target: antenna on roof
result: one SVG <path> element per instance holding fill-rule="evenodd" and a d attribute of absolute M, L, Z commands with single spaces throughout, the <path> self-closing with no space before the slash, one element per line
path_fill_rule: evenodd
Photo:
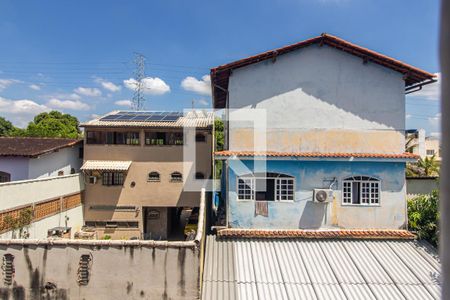
<path fill-rule="evenodd" d="M 192 111 L 194 111 L 194 107 L 195 101 L 193 98 L 192 103 Z"/>
<path fill-rule="evenodd" d="M 132 100 L 132 108 L 137 111 L 141 110 L 143 109 L 145 100 L 143 91 L 144 89 L 144 85 L 143 80 L 145 77 L 145 56 L 139 53 L 135 53 L 135 57 L 134 62 L 136 66 L 136 68 L 134 72 L 135 82 L 136 85 L 134 93 Z"/>

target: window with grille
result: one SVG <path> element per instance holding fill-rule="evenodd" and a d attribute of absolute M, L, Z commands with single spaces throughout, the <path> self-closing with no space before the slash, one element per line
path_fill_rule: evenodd
<path fill-rule="evenodd" d="M 237 183 L 237 188 L 238 200 L 274 201 L 294 201 L 294 177 L 288 175 L 276 173 L 266 173 L 264 174 L 257 174 L 253 176 L 249 176 L 239 177 Z"/>
<path fill-rule="evenodd" d="M 0 171 L 0 183 L 5 182 L 9 182 L 11 179 L 11 177 L 9 173 L 4 172 Z"/>
<path fill-rule="evenodd" d="M 365 176 L 353 176 L 343 180 L 342 201 L 343 205 L 379 205 L 380 201 L 380 180 L 376 178 Z"/>
<path fill-rule="evenodd" d="M 106 186 L 119 185 L 123 185 L 124 179 L 124 174 L 120 172 L 104 172 L 102 176 L 102 184 Z"/>
<path fill-rule="evenodd" d="M 182 174 L 179 172 L 173 172 L 171 175 L 171 181 L 174 182 L 181 182 L 182 180 Z"/>
<path fill-rule="evenodd" d="M 153 171 L 148 174 L 148 181 L 157 182 L 161 181 L 160 180 L 160 174 L 157 172 Z"/>

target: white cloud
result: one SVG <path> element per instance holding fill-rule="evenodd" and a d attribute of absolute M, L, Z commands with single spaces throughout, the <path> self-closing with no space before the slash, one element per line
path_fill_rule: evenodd
<path fill-rule="evenodd" d="M 119 85 L 117 85 L 111 82 L 101 78 L 95 78 L 95 82 L 96 82 L 102 86 L 105 89 L 111 92 L 117 92 L 121 90 L 121 86 Z"/>
<path fill-rule="evenodd" d="M 441 132 L 431 132 L 430 135 L 432 137 L 439 138 L 440 140 L 441 136 Z"/>
<path fill-rule="evenodd" d="M 115 105 L 122 106 L 131 107 L 132 105 L 132 101 L 130 100 L 117 100 L 119 101 L 115 101 Z"/>
<path fill-rule="evenodd" d="M 3 113 L 5 117 L 11 121 L 14 125 L 22 127 L 26 126 L 29 121 L 37 114 L 50 110 L 47 106 L 40 104 L 28 99 L 14 100 L 4 98 L 0 96 L 0 112 Z"/>
<path fill-rule="evenodd" d="M 97 88 L 77 87 L 79 88 L 74 89 L 74 92 L 78 94 L 90 97 L 96 97 L 101 96 L 102 92 Z"/>
<path fill-rule="evenodd" d="M 435 126 L 439 126 L 441 121 L 441 113 L 438 113 L 433 116 L 434 117 L 429 117 L 428 120 L 431 125 Z"/>
<path fill-rule="evenodd" d="M 406 119 L 409 119 L 413 116 L 411 114 L 406 114 Z"/>
<path fill-rule="evenodd" d="M 36 84 L 32 84 L 28 86 L 30 87 L 29 88 L 37 91 L 41 90 L 41 86 L 40 86 Z"/>
<path fill-rule="evenodd" d="M 12 85 L 17 83 L 21 83 L 21 81 L 13 79 L 0 79 L 0 91 L 2 91 Z"/>
<path fill-rule="evenodd" d="M 166 93 L 170 92 L 170 86 L 166 84 L 163 80 L 157 77 L 147 77 L 143 79 L 142 78 L 143 91 L 145 94 L 156 95 L 162 95 Z M 131 79 L 125 80 L 123 81 L 125 86 L 129 89 L 134 91 L 137 87 L 138 82 L 133 78 L 129 78 Z"/>
<path fill-rule="evenodd" d="M 416 92 L 409 94 L 408 97 L 419 97 L 424 98 L 428 100 L 436 101 L 440 100 L 441 80 L 441 73 L 435 73 L 437 81 L 437 82 L 426 85 L 422 87 L 422 89 Z"/>
<path fill-rule="evenodd" d="M 184 79 L 181 83 L 181 87 L 186 90 L 194 92 L 203 95 L 211 95 L 211 83 L 210 76 L 208 75 L 204 75 L 201 80 L 196 79 L 195 77 L 189 76 Z"/>
<path fill-rule="evenodd" d="M 194 100 L 194 103 L 197 103 L 204 106 L 207 106 L 211 103 L 207 100 L 202 98 L 200 99 Z"/>
<path fill-rule="evenodd" d="M 89 105 L 79 100 L 60 100 L 55 98 L 51 98 L 47 103 L 47 106 L 58 109 L 80 110 L 88 110 L 90 109 Z"/>

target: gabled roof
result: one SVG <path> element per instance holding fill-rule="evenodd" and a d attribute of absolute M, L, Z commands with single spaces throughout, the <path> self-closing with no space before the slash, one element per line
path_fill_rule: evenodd
<path fill-rule="evenodd" d="M 226 91 L 228 87 L 229 78 L 232 70 L 256 63 L 266 60 L 275 58 L 279 55 L 285 54 L 314 44 L 326 45 L 362 58 L 365 61 L 376 63 L 404 74 L 405 86 L 408 87 L 426 80 L 434 79 L 435 75 L 385 55 L 357 45 L 332 35 L 324 33 L 322 35 L 293 44 L 276 49 L 268 51 L 242 59 L 223 65 L 211 69 L 211 78 L 213 93 L 213 99 L 214 108 L 224 108 L 226 101 Z"/>
<path fill-rule="evenodd" d="M 217 236 L 208 236 L 206 240 L 205 260 L 203 274 L 202 299 L 232 300 L 236 299 L 265 299 L 269 300 L 296 299 L 324 300 L 329 299 L 355 300 L 366 299 L 440 299 L 441 289 L 440 283 L 441 267 L 435 250 L 427 244 L 410 240 L 359 239 L 344 239 L 260 238 L 221 238 Z"/>
<path fill-rule="evenodd" d="M 25 137 L 0 137 L 0 156 L 14 156 L 19 157 L 19 156 L 32 158 L 37 157 L 41 155 L 57 151 L 63 148 L 70 147 L 82 143 L 82 140 L 78 139 L 56 138 Z"/>

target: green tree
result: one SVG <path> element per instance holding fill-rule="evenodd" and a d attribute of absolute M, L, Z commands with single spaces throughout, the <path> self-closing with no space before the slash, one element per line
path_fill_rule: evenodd
<path fill-rule="evenodd" d="M 7 120 L 3 117 L 0 117 L 0 136 L 10 136 L 13 132 L 15 129 L 15 128 L 11 122 Z"/>
<path fill-rule="evenodd" d="M 28 127 L 26 128 L 25 135 L 35 137 L 52 137 L 71 138 L 75 138 L 79 137 L 81 132 L 79 128 L 79 122 L 77 118 L 68 114 L 63 114 L 57 111 L 52 111 L 48 113 L 44 112 L 35 116 L 33 121 L 29 123 Z"/>
<path fill-rule="evenodd" d="M 222 120 L 220 119 L 215 119 L 214 124 L 215 147 L 215 151 L 222 151 L 224 148 L 224 124 Z M 223 166 L 223 162 L 219 160 L 218 160 L 214 162 L 215 164 L 215 168 L 216 172 L 215 173 L 215 177 L 216 179 L 220 178 Z"/>
<path fill-rule="evenodd" d="M 436 190 L 428 195 L 421 195 L 408 200 L 407 206 L 408 208 L 408 224 L 409 230 L 416 232 L 419 239 L 423 239 L 428 241 L 432 244 L 436 246 L 438 245 L 439 228 L 438 229 L 439 219 L 439 192 Z"/>

